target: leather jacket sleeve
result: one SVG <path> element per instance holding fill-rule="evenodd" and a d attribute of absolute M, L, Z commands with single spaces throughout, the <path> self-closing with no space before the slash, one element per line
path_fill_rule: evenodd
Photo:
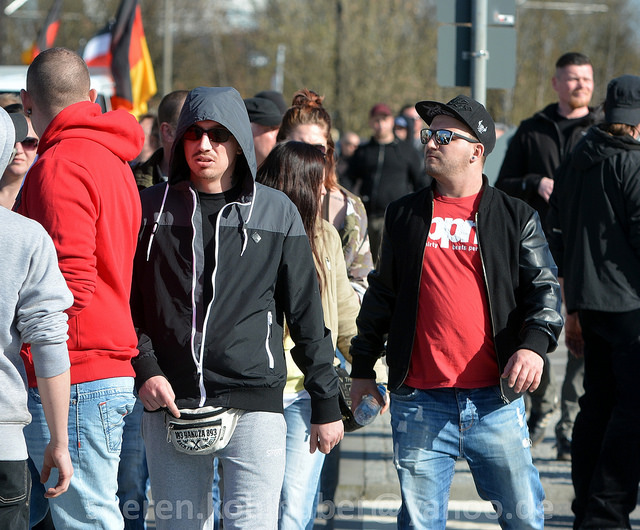
<path fill-rule="evenodd" d="M 538 214 L 534 213 L 523 226 L 520 248 L 520 263 L 519 267 L 520 285 L 520 301 L 523 311 L 523 324 L 520 336 L 522 343 L 520 347 L 531 349 L 542 355 L 553 350 L 557 347 L 557 341 L 563 326 L 563 319 L 561 315 L 561 299 L 560 288 L 557 278 L 557 268 L 554 262 L 542 229 Z"/>

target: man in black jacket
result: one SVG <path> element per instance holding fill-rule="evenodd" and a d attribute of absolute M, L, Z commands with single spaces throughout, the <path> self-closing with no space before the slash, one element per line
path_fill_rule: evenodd
<path fill-rule="evenodd" d="M 386 352 L 389 375 L 390 404 L 396 463 L 401 486 L 403 503 L 398 518 L 398 528 L 441 528 L 446 524 L 448 493 L 456 459 L 466 457 L 481 496 L 496 506 L 500 524 L 512 528 L 543 528 L 543 490 L 531 456 L 522 392 L 538 387 L 546 354 L 556 347 L 562 324 L 559 287 L 554 265 L 536 212 L 526 204 L 488 186 L 482 171 L 484 160 L 495 145 L 495 124 L 483 105 L 468 97 L 458 96 L 446 104 L 430 101 L 418 102 L 415 107 L 430 128 L 421 130 L 427 172 L 434 178 L 434 185 L 393 202 L 386 211 L 379 265 L 369 276 L 370 283 L 357 321 L 359 334 L 352 340 L 352 396 L 354 409 L 365 394 L 376 395 L 373 365 Z"/>
<path fill-rule="evenodd" d="M 394 118 L 390 108 L 385 103 L 379 103 L 370 108 L 369 123 L 374 134 L 368 142 L 360 145 L 350 160 L 347 173 L 355 193 L 361 196 L 367 211 L 370 244 L 374 260 L 377 259 L 385 209 L 390 202 L 423 187 L 429 182 L 419 155 L 409 142 L 399 140 L 394 133 Z"/>
<path fill-rule="evenodd" d="M 577 335 L 584 338 L 584 395 L 580 400 L 580 411 L 575 422 L 572 447 L 572 477 L 575 493 L 572 508 L 576 516 L 574 528 L 630 528 L 629 515 L 636 505 L 640 475 L 640 396 L 636 388 L 640 371 L 640 141 L 640 76 L 624 75 L 609 82 L 605 104 L 605 123 L 591 129 L 558 172 L 549 215 L 551 229 L 550 244 L 563 279 L 567 314 L 567 340 Z"/>
<path fill-rule="evenodd" d="M 553 88 L 558 96 L 558 101 L 546 107 L 521 123 L 510 143 L 495 186 L 513 196 L 524 200 L 538 211 L 546 234 L 548 235 L 547 222 L 548 200 L 553 190 L 555 170 L 570 153 L 589 127 L 597 121 L 599 116 L 589 105 L 593 91 L 593 70 L 590 59 L 581 53 L 570 52 L 561 56 L 556 62 L 554 75 L 551 80 Z M 582 385 L 585 363 L 569 349 L 564 381 L 561 392 L 561 418 L 556 426 L 557 458 L 561 460 L 570 460 L 572 425 L 579 410 L 578 400 L 583 391 Z M 541 442 L 558 400 L 554 373 L 547 362 L 540 387 L 531 397 L 529 424 L 533 445 Z"/>
<path fill-rule="evenodd" d="M 141 193 L 143 215 L 134 267 L 131 307 L 139 339 L 139 356 L 133 360 L 139 396 L 146 409 L 141 422 L 155 506 L 166 505 L 173 509 L 155 517 L 158 529 L 193 528 L 194 521 L 213 529 L 211 494 L 214 456 L 222 463 L 224 503 L 221 510 L 225 528 L 276 528 L 285 463 L 286 427 L 283 415 L 283 389 L 287 378 L 282 336 L 285 320 L 295 344 L 291 355 L 305 375 L 304 385 L 311 398 L 310 451 L 328 452 L 341 440 L 343 431 L 338 399 L 338 381 L 333 365 L 334 351 L 329 331 L 325 328 L 315 267 L 309 243 L 296 207 L 284 194 L 255 182 L 256 164 L 252 134 L 246 107 L 237 90 L 229 87 L 198 87 L 189 93 L 182 108 L 172 151 L 168 182 L 148 188 Z M 177 509 L 188 502 L 194 517 L 190 522 Z"/>

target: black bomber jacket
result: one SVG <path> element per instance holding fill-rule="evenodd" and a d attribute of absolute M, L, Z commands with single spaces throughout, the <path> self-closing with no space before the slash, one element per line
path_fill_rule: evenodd
<path fill-rule="evenodd" d="M 510 357 L 520 348 L 530 349 L 543 356 L 556 348 L 562 325 L 560 288 L 557 279 L 557 270 L 552 258 L 536 212 L 528 205 L 488 185 L 485 177 L 476 223 L 476 227 L 499 370 L 501 374 Z M 389 370 L 389 389 L 394 390 L 401 386 L 408 373 L 415 334 L 424 250 L 430 228 L 433 208 L 433 186 L 404 197 L 390 204 L 385 215 L 385 224 L 378 267 L 369 276 L 369 289 L 365 295 L 357 322 L 358 334 L 352 341 L 351 353 L 353 357 L 352 378 L 375 378 L 373 367 L 377 359 L 386 353 Z M 519 396 L 500 379 L 503 398 L 508 402 Z"/>

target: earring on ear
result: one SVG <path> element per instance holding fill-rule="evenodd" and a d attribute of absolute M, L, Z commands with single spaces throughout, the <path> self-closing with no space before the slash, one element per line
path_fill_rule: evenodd
<path fill-rule="evenodd" d="M 477 157 L 476 156 L 472 156 L 471 159 L 472 160 L 476 160 Z"/>
<path fill-rule="evenodd" d="M 32 110 L 31 109 L 27 109 L 26 112 L 27 116 L 30 116 L 32 114 Z"/>

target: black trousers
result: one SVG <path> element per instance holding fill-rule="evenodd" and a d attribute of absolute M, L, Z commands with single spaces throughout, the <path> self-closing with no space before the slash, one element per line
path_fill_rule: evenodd
<path fill-rule="evenodd" d="M 580 399 L 580 410 L 574 426 L 572 448 L 572 475 L 575 497 L 572 507 L 575 517 L 574 528 L 631 528 L 628 515 L 635 509 L 640 477 L 640 309 L 631 312 L 613 313 L 594 311 L 580 311 L 580 318 L 585 344 L 585 370 L 584 379 L 585 393 Z"/>
<path fill-rule="evenodd" d="M 0 461 L 0 528 L 4 529 L 19 530 L 29 530 L 29 499 L 31 487 L 31 478 L 26 459 L 25 461 Z"/>

